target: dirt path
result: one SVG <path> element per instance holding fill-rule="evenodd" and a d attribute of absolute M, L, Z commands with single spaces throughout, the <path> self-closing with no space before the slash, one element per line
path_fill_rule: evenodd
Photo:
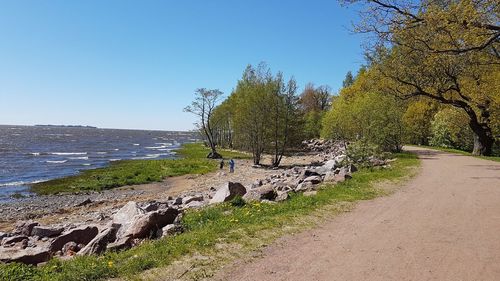
<path fill-rule="evenodd" d="M 353 211 L 340 216 L 314 230 L 284 238 L 263 250 L 262 256 L 247 263 L 237 263 L 223 270 L 216 279 L 221 280 L 427 280 L 500 280 L 500 163 L 481 159 L 417 148 L 407 148 L 418 153 L 422 160 L 422 170 L 420 174 L 394 195 L 360 203 Z"/>

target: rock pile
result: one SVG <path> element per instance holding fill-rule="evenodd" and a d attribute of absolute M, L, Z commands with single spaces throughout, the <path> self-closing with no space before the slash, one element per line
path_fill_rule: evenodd
<path fill-rule="evenodd" d="M 62 225 L 43 226 L 36 222 L 30 221 L 19 222 L 12 233 L 0 233 L 0 262 L 20 262 L 28 264 L 38 264 L 43 263 L 54 257 L 66 259 L 76 255 L 84 255 L 101 254 L 106 251 L 114 251 L 126 249 L 139 244 L 146 239 L 160 238 L 182 232 L 180 221 L 184 210 L 230 201 L 240 195 L 245 201 L 277 202 L 287 200 L 290 193 L 302 193 L 306 196 L 314 195 L 323 182 L 327 182 L 330 186 L 349 179 L 357 169 L 353 164 L 348 164 L 344 143 L 319 140 L 304 141 L 304 146 L 315 153 L 319 153 L 324 161 L 306 166 L 296 166 L 256 181 L 248 187 L 236 182 L 229 182 L 217 188 L 212 188 L 202 193 L 187 193 L 175 198 L 170 197 L 163 201 L 136 202 L 130 201 L 121 208 L 117 208 L 110 214 L 104 215 L 98 224 Z"/>

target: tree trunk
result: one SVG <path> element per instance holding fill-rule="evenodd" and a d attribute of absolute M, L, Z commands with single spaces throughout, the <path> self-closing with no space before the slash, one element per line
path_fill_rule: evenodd
<path fill-rule="evenodd" d="M 474 146 L 472 154 L 475 155 L 482 155 L 486 156 L 491 155 L 492 151 L 492 147 L 494 143 L 493 135 L 491 130 L 488 126 L 480 124 L 471 119 L 470 126 L 473 132 Z"/>

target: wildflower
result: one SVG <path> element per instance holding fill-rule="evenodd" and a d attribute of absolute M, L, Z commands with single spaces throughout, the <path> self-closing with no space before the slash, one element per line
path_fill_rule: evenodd
<path fill-rule="evenodd" d="M 109 268 L 113 267 L 113 261 L 109 261 L 108 263 L 108 267 L 111 267 Z"/>

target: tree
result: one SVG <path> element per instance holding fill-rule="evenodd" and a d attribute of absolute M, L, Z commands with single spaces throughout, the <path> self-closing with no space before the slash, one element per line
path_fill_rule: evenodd
<path fill-rule="evenodd" d="M 500 36 L 498 1 L 490 0 L 473 1 L 469 0 L 453 1 L 449 0 L 405 1 L 377 0 L 356 1 L 351 0 L 346 3 L 361 2 L 366 3 L 366 9 L 362 13 L 362 19 L 356 31 L 375 35 L 372 46 L 372 51 L 388 50 L 387 54 L 378 55 L 382 59 L 374 66 L 385 79 L 383 91 L 405 99 L 419 97 L 429 98 L 442 104 L 463 110 L 468 115 L 468 124 L 474 134 L 474 144 L 473 155 L 491 155 L 494 139 L 492 116 L 497 116 L 500 91 L 494 91 L 499 88 L 500 58 L 499 52 Z"/>
<path fill-rule="evenodd" d="M 214 158 L 212 159 L 223 158 L 216 150 L 216 142 L 214 138 L 214 131 L 211 123 L 215 107 L 216 107 L 219 100 L 223 94 L 219 89 L 209 90 L 204 88 L 200 88 L 195 91 L 195 100 L 183 110 L 187 112 L 197 115 L 199 119 L 196 124 L 203 133 L 210 147 L 211 151 L 207 158 Z"/>
<path fill-rule="evenodd" d="M 220 119 L 229 118 L 231 136 L 235 148 L 250 151 L 253 156 L 253 164 L 260 165 L 262 154 L 266 152 L 272 154 L 272 166 L 276 167 L 280 165 L 283 156 L 289 147 L 297 142 L 297 136 L 300 131 L 298 109 L 298 99 L 296 95 L 297 85 L 293 77 L 286 83 L 281 72 L 272 75 L 270 70 L 263 62 L 255 68 L 251 65 L 247 66 L 235 89 L 227 100 L 222 103 L 216 110 L 216 116 L 225 116 Z"/>
<path fill-rule="evenodd" d="M 403 116 L 403 122 L 405 126 L 406 132 L 406 141 L 412 144 L 424 145 L 428 145 L 430 139 L 432 135 L 431 126 L 431 122 L 434 116 L 439 109 L 439 105 L 435 102 L 428 100 L 419 99 L 413 102 L 409 103 L 407 108 Z"/>
<path fill-rule="evenodd" d="M 316 87 L 312 83 L 308 83 L 305 87 L 299 98 L 300 111 L 302 111 L 304 122 L 304 138 L 316 138 L 320 136 L 320 134 L 322 123 L 321 121 L 324 114 L 329 107 L 331 102 L 331 87 L 324 85 Z"/>
<path fill-rule="evenodd" d="M 351 71 L 348 71 L 343 82 L 343 87 L 345 88 L 351 86 L 354 82 L 354 78 Z"/>
<path fill-rule="evenodd" d="M 231 101 L 231 97 L 229 97 L 215 108 L 211 119 L 212 119 L 211 123 L 214 130 L 214 137 L 216 146 L 233 149 L 233 138 L 234 132 L 233 127 L 234 111 L 233 104 Z"/>

